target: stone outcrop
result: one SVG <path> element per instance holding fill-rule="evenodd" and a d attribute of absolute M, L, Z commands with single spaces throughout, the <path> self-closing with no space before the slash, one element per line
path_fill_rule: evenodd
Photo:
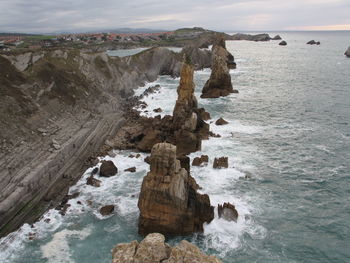
<path fill-rule="evenodd" d="M 222 157 L 218 158 L 215 158 L 213 164 L 213 168 L 217 169 L 224 168 L 228 168 L 228 157 Z"/>
<path fill-rule="evenodd" d="M 270 39 L 273 40 L 282 40 L 281 36 L 279 35 L 277 35 L 272 38 Z"/>
<path fill-rule="evenodd" d="M 230 39 L 233 40 L 240 40 L 253 41 L 258 42 L 262 41 L 263 42 L 272 40 L 271 39 L 271 37 L 267 34 L 260 34 L 254 35 L 238 33 L 233 35 L 232 35 Z"/>
<path fill-rule="evenodd" d="M 192 162 L 192 166 L 201 166 L 203 164 L 207 164 L 209 161 L 209 157 L 206 155 L 201 155 L 201 157 L 195 157 Z"/>
<path fill-rule="evenodd" d="M 350 46 L 344 54 L 348 57 L 350 57 Z"/>
<path fill-rule="evenodd" d="M 93 177 L 95 176 L 92 175 L 88 177 L 87 180 L 86 184 L 89 185 L 96 187 L 100 187 L 101 185 L 101 181 Z"/>
<path fill-rule="evenodd" d="M 194 188 L 193 181 L 186 170 L 187 169 L 181 168 L 180 161 L 176 159 L 176 146 L 166 143 L 160 143 L 153 146 L 151 154 L 151 159 L 150 172 L 144 177 L 139 198 L 138 205 L 140 211 L 139 224 L 139 234 L 146 235 L 156 231 L 166 235 L 187 235 L 196 232 L 203 232 L 203 222 L 210 222 L 214 216 L 213 208 L 210 204 L 209 196 L 197 193 Z"/>
<path fill-rule="evenodd" d="M 100 208 L 100 214 L 104 216 L 106 216 L 112 214 L 114 212 L 115 206 L 113 205 L 107 205 Z"/>
<path fill-rule="evenodd" d="M 318 41 L 316 42 L 315 40 L 311 40 L 309 41 L 305 44 L 312 45 L 320 45 L 320 42 Z"/>
<path fill-rule="evenodd" d="M 284 41 L 282 41 L 278 44 L 281 46 L 287 46 L 287 42 L 283 40 Z"/>
<path fill-rule="evenodd" d="M 219 218 L 222 218 L 228 221 L 232 221 L 237 222 L 238 217 L 238 213 L 235 207 L 235 206 L 230 203 L 225 203 L 222 205 L 218 204 L 218 214 Z"/>
<path fill-rule="evenodd" d="M 101 164 L 102 162 L 100 169 L 100 176 L 105 177 L 110 177 L 116 175 L 118 173 L 118 169 L 117 168 L 112 161 L 108 160 L 110 161 L 102 161 Z"/>
<path fill-rule="evenodd" d="M 235 65 L 233 57 L 226 49 L 225 43 L 224 39 L 214 44 L 212 50 L 212 71 L 209 79 L 204 86 L 202 90 L 201 98 L 217 98 L 221 96 L 226 96 L 235 91 L 232 86 L 231 77 L 229 71 L 229 69 L 235 68 Z"/>
<path fill-rule="evenodd" d="M 221 125 L 225 125 L 229 123 L 230 122 L 228 122 L 221 117 L 222 118 L 220 118 L 214 123 L 219 126 Z"/>
<path fill-rule="evenodd" d="M 140 243 L 133 241 L 130 243 L 123 243 L 115 246 L 112 252 L 112 263 L 221 263 L 221 261 L 215 257 L 204 254 L 199 248 L 185 240 L 181 241 L 178 245 L 172 247 L 165 242 L 165 237 L 161 234 L 157 233 L 153 233 L 147 235 Z"/>

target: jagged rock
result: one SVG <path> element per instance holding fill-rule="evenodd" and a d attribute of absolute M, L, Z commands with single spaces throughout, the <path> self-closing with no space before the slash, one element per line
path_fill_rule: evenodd
<path fill-rule="evenodd" d="M 105 177 L 110 177 L 116 175 L 118 173 L 118 169 L 117 168 L 114 164 L 113 161 L 107 161 L 103 160 L 101 165 L 100 168 L 100 176 Z"/>
<path fill-rule="evenodd" d="M 226 49 L 224 45 L 220 41 L 213 45 L 212 52 L 212 71 L 209 79 L 203 87 L 202 92 L 201 98 L 217 98 L 221 96 L 226 96 L 233 92 L 232 82 L 231 81 L 231 77 L 229 73 L 229 68 L 233 68 L 230 61 L 234 58 Z"/>
<path fill-rule="evenodd" d="M 236 211 L 235 206 L 229 203 L 225 203 L 222 205 L 218 204 L 218 214 L 219 218 L 222 218 L 228 221 L 233 221 L 237 222 L 238 214 L 237 209 Z"/>
<path fill-rule="evenodd" d="M 286 41 L 282 41 L 278 44 L 281 46 L 286 46 L 287 44 L 287 42 Z"/>
<path fill-rule="evenodd" d="M 162 142 L 161 133 L 161 132 L 162 131 L 150 129 L 152 130 L 147 131 L 145 135 L 137 145 L 137 147 L 140 151 L 149 152 L 152 148 L 154 144 Z"/>
<path fill-rule="evenodd" d="M 201 157 L 195 157 L 192 162 L 192 166 L 200 166 L 205 163 L 207 164 L 209 161 L 209 157 L 206 155 L 201 155 Z"/>
<path fill-rule="evenodd" d="M 187 171 L 183 168 L 181 168 L 180 161 L 176 159 L 176 146 L 168 143 L 160 143 L 153 146 L 151 154 L 151 161 L 150 172 L 144 177 L 139 198 L 138 205 L 140 210 L 139 225 L 139 234 L 145 235 L 156 231 L 168 235 L 186 235 L 195 232 L 203 232 L 203 222 L 209 222 L 214 218 L 213 208 L 210 204 L 209 196 L 200 194 L 196 192 Z"/>
<path fill-rule="evenodd" d="M 161 108 L 157 108 L 157 109 L 152 110 L 157 113 L 161 113 L 162 111 L 162 109 Z"/>
<path fill-rule="evenodd" d="M 136 172 L 136 167 L 133 167 L 123 170 L 127 172 L 132 172 L 132 173 Z"/>
<path fill-rule="evenodd" d="M 143 160 L 147 163 L 150 164 L 151 163 L 151 159 L 150 156 L 148 156 Z"/>
<path fill-rule="evenodd" d="M 101 181 L 93 177 L 93 175 L 92 175 L 88 177 L 86 181 L 87 181 L 86 184 L 89 185 L 96 187 L 100 187 L 101 185 Z"/>
<path fill-rule="evenodd" d="M 309 45 L 315 45 L 316 43 L 316 41 L 314 40 L 310 40 L 310 41 L 306 43 Z"/>
<path fill-rule="evenodd" d="M 206 121 L 210 119 L 211 119 L 210 113 L 205 111 L 205 109 L 203 108 L 199 108 L 197 111 L 197 115 L 199 115 L 202 119 L 202 120 Z"/>
<path fill-rule="evenodd" d="M 184 155 L 180 156 L 177 157 L 177 158 L 180 162 L 180 164 L 181 168 L 187 169 L 186 170 L 190 175 L 190 158 L 188 156 Z"/>
<path fill-rule="evenodd" d="M 197 47 L 192 45 L 188 45 L 183 48 L 181 53 L 189 58 L 194 64 L 194 66 L 195 70 L 199 70 L 205 68 L 209 68 L 211 65 L 211 52 L 208 50 L 203 50 Z"/>
<path fill-rule="evenodd" d="M 228 122 L 222 118 L 220 118 L 214 123 L 219 126 L 221 125 L 225 125 L 229 123 L 230 122 Z"/>
<path fill-rule="evenodd" d="M 139 243 L 137 241 L 133 241 L 130 243 L 122 243 L 115 246 L 112 252 L 112 263 L 220 263 L 222 262 L 215 257 L 204 254 L 199 248 L 185 240 L 181 241 L 176 247 L 172 247 L 165 243 L 165 237 L 161 234 L 157 233 L 153 233 L 146 236 L 146 238 Z"/>
<path fill-rule="evenodd" d="M 281 35 L 277 35 L 275 36 L 270 40 L 281 40 L 283 39 L 279 36 Z"/>
<path fill-rule="evenodd" d="M 348 57 L 350 57 L 350 46 L 344 54 Z"/>
<path fill-rule="evenodd" d="M 210 137 L 219 138 L 222 136 L 220 134 L 216 134 L 210 131 L 209 134 Z"/>
<path fill-rule="evenodd" d="M 104 216 L 106 216 L 112 214 L 114 212 L 115 206 L 113 205 L 107 205 L 100 208 L 100 214 Z"/>
<path fill-rule="evenodd" d="M 228 157 L 219 157 L 221 158 L 216 158 L 214 159 L 213 168 L 228 168 Z"/>

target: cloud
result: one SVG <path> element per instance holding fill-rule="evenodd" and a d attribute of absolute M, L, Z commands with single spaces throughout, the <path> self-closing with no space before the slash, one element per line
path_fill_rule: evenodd
<path fill-rule="evenodd" d="M 279 30 L 317 28 L 347 28 L 350 23 L 350 0 L 291 0 L 287 1 L 273 0 L 181 0 L 174 1 L 144 0 L 123 1 L 111 0 L 37 0 L 33 1 L 23 0 L 0 0 L 0 31 L 40 32 L 94 30 L 111 29 L 121 27 L 145 27 L 163 29 L 172 29 L 191 26 L 201 26 L 207 28 L 226 31 L 251 30 Z"/>

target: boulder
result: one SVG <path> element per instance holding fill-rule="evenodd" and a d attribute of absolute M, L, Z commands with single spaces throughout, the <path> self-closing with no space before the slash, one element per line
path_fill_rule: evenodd
<path fill-rule="evenodd" d="M 282 40 L 281 36 L 279 35 L 277 35 L 275 36 L 270 40 Z"/>
<path fill-rule="evenodd" d="M 213 168 L 217 169 L 224 168 L 228 168 L 228 157 L 219 157 L 221 158 L 216 158 L 214 159 Z"/>
<path fill-rule="evenodd" d="M 161 113 L 162 111 L 162 109 L 160 108 L 155 108 L 157 109 L 152 110 L 157 113 Z"/>
<path fill-rule="evenodd" d="M 106 216 L 112 214 L 114 212 L 115 206 L 113 205 L 107 205 L 100 208 L 100 214 L 104 216 Z"/>
<path fill-rule="evenodd" d="M 229 203 L 225 203 L 222 205 L 218 204 L 218 214 L 219 218 L 222 218 L 228 221 L 232 221 L 237 222 L 238 214 L 237 209 L 236 211 L 235 206 Z"/>
<path fill-rule="evenodd" d="M 155 231 L 167 235 L 187 235 L 196 232 L 203 232 L 203 222 L 210 223 L 214 216 L 213 208 L 210 204 L 209 196 L 200 194 L 194 189 L 193 182 L 186 169 L 181 168 L 180 161 L 176 159 L 176 146 L 168 143 L 160 143 L 153 146 L 151 153 L 151 159 L 150 172 L 144 177 L 139 198 L 138 205 L 140 211 L 139 222 L 139 234 L 146 235 Z"/>
<path fill-rule="evenodd" d="M 88 177 L 86 181 L 87 181 L 86 184 L 89 185 L 96 187 L 100 187 L 101 185 L 101 181 L 93 177 L 93 175 L 92 175 Z"/>
<path fill-rule="evenodd" d="M 201 157 L 195 157 L 192 162 L 192 166 L 200 166 L 205 163 L 206 165 L 209 161 L 209 157 L 206 155 L 201 155 Z"/>
<path fill-rule="evenodd" d="M 210 131 L 209 134 L 210 137 L 219 138 L 222 136 L 220 134 L 216 134 Z"/>
<path fill-rule="evenodd" d="M 344 54 L 348 57 L 350 57 L 350 46 Z"/>
<path fill-rule="evenodd" d="M 287 44 L 287 42 L 283 40 L 284 41 L 282 41 L 278 44 L 281 46 L 286 46 Z"/>
<path fill-rule="evenodd" d="M 221 125 L 225 125 L 229 123 L 230 122 L 228 122 L 222 118 L 220 118 L 214 123 L 219 126 Z"/>
<path fill-rule="evenodd" d="M 136 167 L 133 167 L 123 170 L 127 172 L 132 172 L 132 173 L 136 172 Z"/>
<path fill-rule="evenodd" d="M 116 175 L 118 173 L 118 169 L 117 168 L 114 164 L 113 161 L 107 161 L 103 160 L 101 165 L 100 168 L 100 176 L 105 177 L 110 177 Z"/>
<path fill-rule="evenodd" d="M 234 68 L 232 65 L 232 61 L 233 57 L 226 49 L 224 45 L 220 41 L 213 45 L 212 52 L 212 71 L 210 77 L 204 86 L 202 90 L 201 98 L 217 98 L 221 96 L 226 96 L 233 92 L 232 82 L 231 81 L 231 77 L 229 71 L 230 68 Z"/>
<path fill-rule="evenodd" d="M 309 41 L 305 44 L 311 45 L 315 45 L 316 43 L 316 41 L 315 40 L 311 40 Z"/>
<path fill-rule="evenodd" d="M 135 240 L 130 243 L 122 243 L 115 246 L 112 252 L 112 263 L 183 263 L 220 263 L 222 262 L 215 257 L 204 254 L 199 248 L 185 240 L 181 241 L 176 247 L 172 247 L 165 243 L 165 238 L 162 234 L 156 233 L 152 233 L 139 243 Z"/>

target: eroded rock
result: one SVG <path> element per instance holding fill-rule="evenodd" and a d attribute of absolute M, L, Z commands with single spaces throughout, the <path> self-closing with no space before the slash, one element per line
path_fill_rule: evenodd
<path fill-rule="evenodd" d="M 130 167 L 130 168 L 123 170 L 127 172 L 132 172 L 132 173 L 136 172 L 136 167 Z"/>
<path fill-rule="evenodd" d="M 100 208 L 100 214 L 104 216 L 106 216 L 112 214 L 114 212 L 115 206 L 113 205 L 107 205 Z"/>
<path fill-rule="evenodd" d="M 201 157 L 195 157 L 192 162 L 192 166 L 201 166 L 203 164 L 207 164 L 209 161 L 209 157 L 206 155 L 201 155 Z"/>
<path fill-rule="evenodd" d="M 108 160 L 110 161 L 102 161 L 102 163 L 100 167 L 100 176 L 105 177 L 110 177 L 116 175 L 118 173 L 118 169 L 117 168 L 112 161 Z"/>
<path fill-rule="evenodd" d="M 217 169 L 224 168 L 228 168 L 228 157 L 219 157 L 221 158 L 216 158 L 214 159 L 213 168 Z"/>
<path fill-rule="evenodd" d="M 222 205 L 218 204 L 218 214 L 219 218 L 222 218 L 228 221 L 232 221 L 237 222 L 238 217 L 238 213 L 234 205 L 230 203 L 225 203 Z"/>
<path fill-rule="evenodd" d="M 225 125 L 229 123 L 230 122 L 228 122 L 221 117 L 222 118 L 220 118 L 214 123 L 219 126 L 221 125 Z"/>
<path fill-rule="evenodd" d="M 93 177 L 93 175 L 90 175 L 92 176 L 88 177 L 86 181 L 87 181 L 86 184 L 89 185 L 96 187 L 100 187 L 101 185 L 101 181 Z"/>

